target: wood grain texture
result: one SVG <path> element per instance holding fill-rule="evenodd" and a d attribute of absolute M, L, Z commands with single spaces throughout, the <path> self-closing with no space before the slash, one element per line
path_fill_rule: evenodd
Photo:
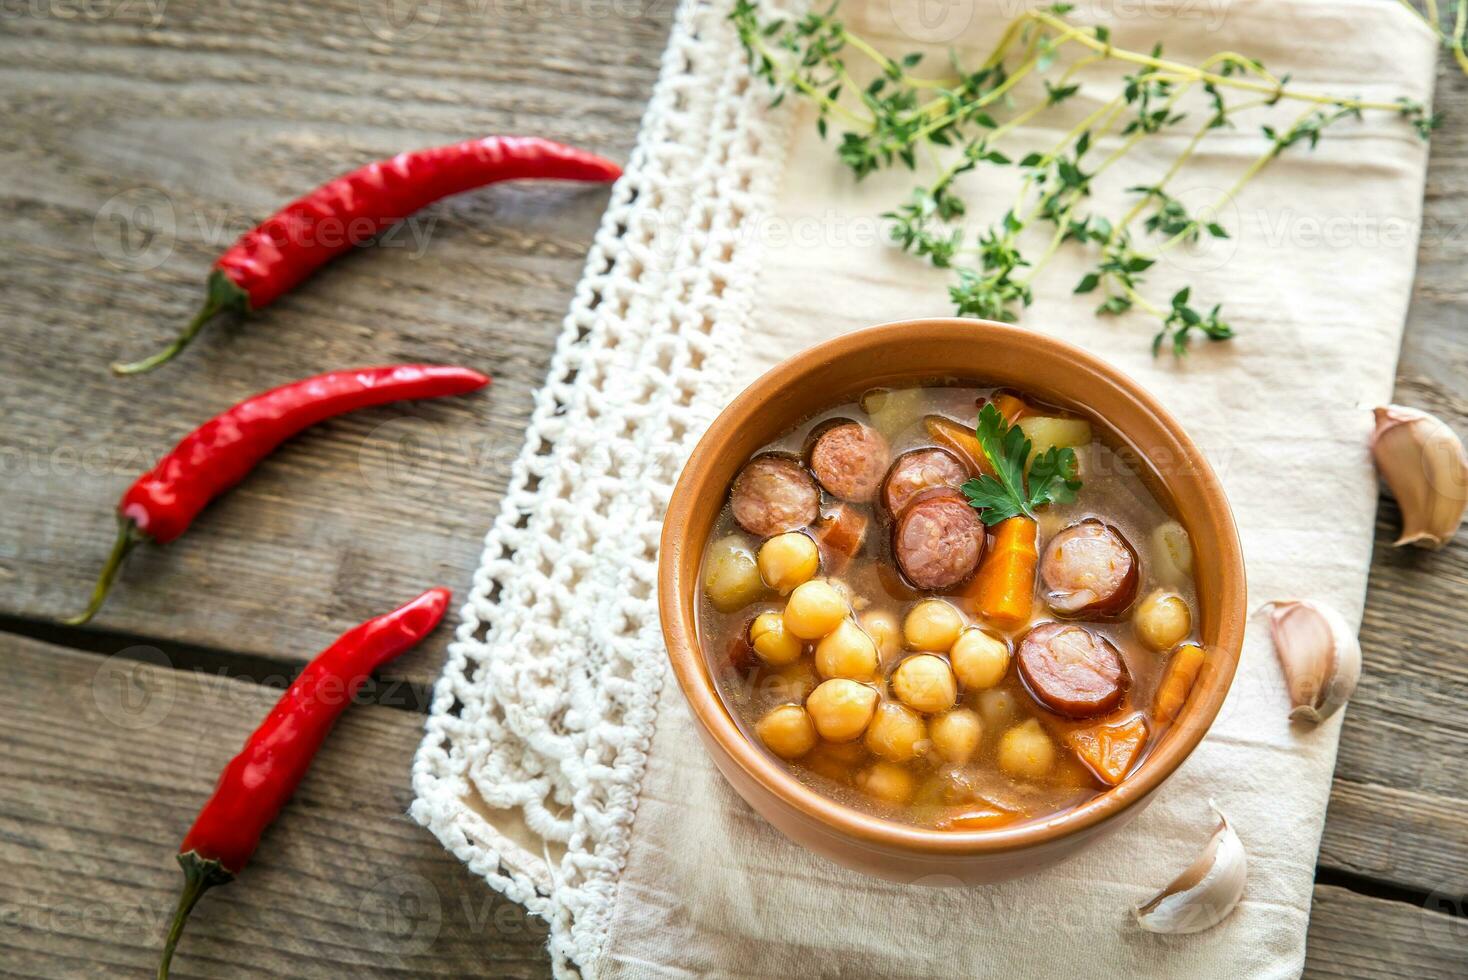
<path fill-rule="evenodd" d="M 198 302 L 210 262 L 236 235 L 287 200 L 345 169 L 403 150 L 494 132 L 532 132 L 622 159 L 629 152 L 668 28 L 667 16 L 611 17 L 611 8 L 527 2 L 421 5 L 441 16 L 421 37 L 411 23 L 387 40 L 413 7 L 369 0 L 308 4 L 261 0 L 224 5 L 170 0 L 156 29 L 142 0 L 119 0 L 97 19 L 6 11 L 0 38 L 0 192 L 11 220 L 0 249 L 6 284 L 0 288 L 0 453 L 5 477 L 0 494 L 0 611 L 56 619 L 79 608 L 111 541 L 115 501 L 133 477 L 199 422 L 256 390 L 327 369 L 412 360 L 465 364 L 496 377 L 489 392 L 452 400 L 371 410 L 322 425 L 283 448 L 169 548 L 138 551 L 98 622 L 119 631 L 294 660 L 305 659 L 346 627 L 434 584 L 465 587 L 503 489 L 608 191 L 571 185 L 502 184 L 431 207 L 386 243 L 345 256 L 247 324 L 213 326 L 180 361 L 148 376 L 120 381 L 107 374 L 107 363 L 152 352 L 180 327 Z M 431 682 L 441 661 L 441 640 L 406 659 L 395 669 L 419 682 Z"/>
<path fill-rule="evenodd" d="M 1446 889 L 1468 895 L 1468 771 L 1460 762 L 1468 753 L 1468 535 L 1461 534 L 1441 552 L 1391 547 L 1401 523 L 1394 500 L 1382 496 L 1362 632 L 1364 666 L 1361 684 L 1346 713 L 1320 862 L 1420 890 Z M 1468 433 L 1468 400 L 1461 387 L 1468 370 L 1468 283 L 1462 273 L 1468 262 L 1468 79 L 1446 62 L 1439 70 L 1436 107 L 1446 120 L 1432 140 L 1416 285 L 1398 368 L 1395 401 L 1437 413 L 1460 433 Z"/>
<path fill-rule="evenodd" d="M 499 500 L 607 192 L 596 188 L 501 186 L 441 203 L 387 244 L 348 255 L 249 324 L 217 325 L 177 364 L 130 382 L 109 377 L 107 362 L 152 352 L 193 312 L 209 263 L 234 235 L 322 179 L 397 150 L 491 132 L 541 133 L 622 159 L 630 149 L 671 21 L 673 1 L 483 0 L 450 3 L 116 0 L 97 4 L 12 4 L 0 13 L 0 192 L 9 222 L 0 251 L 0 614 L 44 621 L 78 609 L 110 541 L 112 504 L 133 476 L 200 420 L 258 389 L 322 370 L 403 359 L 463 363 L 496 375 L 491 391 L 462 399 L 373 410 L 324 424 L 285 447 L 171 547 L 138 552 L 99 623 L 111 630 L 285 664 L 300 663 L 345 628 L 438 583 L 463 590 Z M 118 670 L 118 662 L 0 635 L 0 657 L 12 678 L 0 700 L 0 963 L 21 976 L 148 975 L 179 876 L 169 856 L 223 763 L 275 697 L 274 691 L 151 665 Z M 187 935 L 176 975 L 547 974 L 542 929 L 493 894 L 405 818 L 408 763 L 422 720 L 406 711 L 367 706 L 352 710 L 244 880 L 205 899 Z M 1437 554 L 1389 548 L 1398 515 L 1384 499 L 1363 631 L 1366 673 L 1347 715 L 1320 863 L 1463 905 L 1468 891 L 1468 643 L 1468 538 Z M 1398 374 L 1398 401 L 1432 410 L 1468 433 L 1468 279 L 1468 79 L 1444 67 L 1436 100 L 1447 121 L 1433 141 L 1416 288 Z M 1310 975 L 1464 976 L 1468 939 L 1434 940 L 1465 920 L 1320 885 L 1310 935 Z M 448 628 L 387 672 L 422 684 L 435 678 Z M 145 722 L 170 690 L 167 725 Z"/>
<path fill-rule="evenodd" d="M 1372 978 L 1376 980 L 1450 980 L 1468 975 L 1468 920 L 1401 902 L 1378 899 L 1333 886 L 1317 885 L 1314 893 L 1305 976 L 1312 978 Z"/>
<path fill-rule="evenodd" d="M 124 654 L 106 658 L 12 637 L 0 637 L 0 655 L 10 681 L 0 693 L 0 778 L 9 790 L 0 801 L 0 946 L 9 975 L 64 978 L 86 974 L 149 977 L 181 877 L 170 856 L 211 787 L 216 772 L 273 703 L 275 694 L 257 685 L 187 672 Z M 195 911 L 174 964 L 176 977 L 294 976 L 391 975 L 539 977 L 548 975 L 542 925 L 496 895 L 401 814 L 410 797 L 404 784 L 419 721 L 411 712 L 355 705 L 344 716 L 308 777 L 263 840 L 262 850 L 237 882 L 208 894 Z M 1468 919 L 1317 885 L 1307 976 L 1456 977 L 1468 969 Z M 209 738 L 180 738 L 180 733 L 208 731 Z"/>
<path fill-rule="evenodd" d="M 0 913 L 0 971 L 12 977 L 151 976 L 182 879 L 172 856 L 224 764 L 261 720 L 278 695 L 256 684 L 227 680 L 121 656 L 102 657 L 0 635 L 0 660 L 8 677 L 0 697 Z M 492 891 L 404 814 L 412 798 L 406 780 L 422 717 L 390 708 L 354 704 L 346 711 L 302 785 L 265 836 L 254 861 L 233 884 L 213 890 L 196 907 L 175 960 L 175 977 L 396 975 L 536 977 L 548 975 L 544 925 Z"/>

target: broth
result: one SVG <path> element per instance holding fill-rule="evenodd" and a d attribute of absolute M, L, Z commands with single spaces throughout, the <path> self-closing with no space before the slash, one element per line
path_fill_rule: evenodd
<path fill-rule="evenodd" d="M 697 630 L 720 695 L 748 738 L 762 746 L 761 720 L 782 709 L 764 728 L 775 757 L 806 785 L 845 804 L 885 817 L 932 828 L 973 829 L 1046 817 L 1085 803 L 1134 770 L 1171 721 L 1158 699 L 1164 671 L 1182 648 L 1196 644 L 1196 599 L 1186 535 L 1120 455 L 1073 413 L 1059 412 L 1023 395 L 969 384 L 943 383 L 869 393 L 813 417 L 763 448 L 733 505 L 734 487 L 714 526 L 705 558 Z M 979 404 L 994 403 L 1029 433 L 1069 435 L 1082 484 L 1074 500 L 1035 508 L 1035 570 L 1028 616 L 994 615 L 974 588 L 989 561 L 1024 561 L 1001 549 L 999 523 L 966 532 L 975 510 L 958 507 L 952 458 L 969 478 L 976 468 L 934 419 L 946 420 L 972 439 Z M 846 604 L 835 640 L 790 635 L 798 615 L 786 609 L 790 586 L 807 580 L 831 582 Z M 844 704 L 877 698 L 871 721 L 846 742 L 824 737 L 810 692 L 835 678 Z M 1109 615 L 1067 608 L 1114 587 L 1131 597 Z M 915 473 L 921 459 L 924 478 L 943 478 L 902 502 L 891 472 Z M 853 555 L 833 520 L 865 521 L 866 535 Z M 761 551 L 768 541 L 791 534 L 815 541 L 820 568 L 812 569 L 809 546 L 793 539 Z M 956 571 L 974 546 L 982 549 L 975 572 Z M 884 479 L 870 502 L 859 499 L 879 467 Z M 913 579 L 931 574 L 960 578 L 919 589 Z M 946 704 L 943 663 L 957 686 L 954 704 Z M 961 667 L 988 662 L 1002 672 L 968 683 L 983 672 Z M 929 606 L 905 628 L 914 608 L 936 598 L 948 609 Z M 1032 629 L 1059 622 L 1048 645 Z M 868 644 L 878 652 L 875 670 L 865 677 Z M 1071 699 L 1089 697 L 1104 707 L 1076 709 Z M 965 640 L 944 647 L 956 621 Z M 800 589 L 801 601 L 830 594 L 820 589 Z M 773 629 L 751 646 L 750 627 Z M 1124 668 L 1117 682 L 1114 657 L 1104 649 L 1108 641 Z M 944 453 L 904 459 L 904 454 L 933 448 Z M 934 690 L 912 682 L 918 676 L 936 678 Z M 772 515 L 793 526 L 774 534 Z M 1008 597 L 1022 609 L 1021 584 Z M 903 665 L 925 655 L 941 662 Z M 899 514 L 887 513 L 888 500 L 902 504 Z M 1131 566 L 1115 534 L 1133 551 Z"/>

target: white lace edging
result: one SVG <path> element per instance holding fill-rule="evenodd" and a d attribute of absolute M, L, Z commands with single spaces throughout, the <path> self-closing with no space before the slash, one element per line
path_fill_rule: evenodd
<path fill-rule="evenodd" d="M 657 544 L 668 495 L 692 445 L 727 399 L 731 363 L 753 307 L 758 245 L 751 231 L 767 213 L 783 169 L 789 112 L 768 109 L 769 92 L 750 78 L 726 0 L 683 0 L 630 164 L 615 187 L 566 319 L 498 518 L 489 532 L 414 762 L 412 816 L 493 887 L 549 922 L 552 964 L 558 975 L 592 974 L 605 940 L 617 882 L 625 860 L 665 665 L 656 601 Z M 537 854 L 496 826 L 489 810 L 523 823 L 542 848 Z"/>

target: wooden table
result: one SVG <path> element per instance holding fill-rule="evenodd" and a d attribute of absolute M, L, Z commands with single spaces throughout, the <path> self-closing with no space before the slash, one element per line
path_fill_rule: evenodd
<path fill-rule="evenodd" d="M 10 219 L 0 245 L 0 523 L 0 643 L 6 675 L 0 706 L 0 972 L 30 976 L 149 975 L 180 880 L 171 854 L 218 771 L 304 659 L 346 627 L 438 583 L 462 589 L 469 580 L 606 195 L 604 189 L 500 187 L 432 207 L 417 227 L 427 239 L 353 253 L 247 326 L 214 328 L 179 365 L 135 381 L 109 378 L 106 363 L 152 351 L 191 313 L 210 261 L 236 233 L 323 176 L 401 149 L 490 132 L 538 132 L 625 159 L 668 32 L 673 0 L 632 5 L 522 0 L 432 2 L 235 0 L 29 0 L 0 5 L 0 187 Z M 193 915 L 175 975 L 547 975 L 543 926 L 497 896 L 407 818 L 409 764 L 448 630 L 387 670 L 370 703 L 349 712 L 241 883 L 212 894 Z M 1383 501 L 1363 637 L 1368 667 L 1346 723 L 1319 867 L 1308 963 L 1318 975 L 1464 976 L 1468 971 L 1468 722 L 1461 706 L 1468 689 L 1468 535 L 1439 555 L 1389 548 L 1398 514 Z M 417 359 L 477 365 L 497 378 L 488 395 L 362 412 L 321 426 L 288 445 L 169 549 L 141 549 L 96 625 L 70 630 L 53 624 L 80 605 L 113 532 L 111 505 L 132 476 L 197 420 L 266 385 L 344 365 Z M 1438 95 L 1448 125 L 1434 141 L 1418 282 L 1398 379 L 1398 400 L 1437 411 L 1467 433 L 1468 322 L 1468 79 L 1444 69 Z"/>

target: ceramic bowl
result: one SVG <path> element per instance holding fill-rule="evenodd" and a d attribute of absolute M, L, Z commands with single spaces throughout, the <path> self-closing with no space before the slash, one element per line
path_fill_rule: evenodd
<path fill-rule="evenodd" d="M 844 865 L 885 878 L 925 884 L 968 884 L 1025 875 L 1072 855 L 1134 817 L 1200 742 L 1227 696 L 1238 660 L 1246 617 L 1245 572 L 1232 513 L 1215 473 L 1175 419 L 1135 382 L 1094 355 L 1043 334 L 997 323 L 963 319 L 925 319 L 892 323 L 851 333 L 801 352 L 762 375 L 719 415 L 692 453 L 670 499 L 661 541 L 658 591 L 662 626 L 673 669 L 710 756 L 733 788 L 755 810 L 793 841 Z M 1117 786 L 1073 810 L 1018 825 L 984 831 L 948 832 L 895 822 L 842 805 L 804 785 L 742 732 L 717 692 L 696 632 L 701 566 L 711 530 L 736 472 L 759 448 L 812 415 L 874 387 L 947 378 L 1021 389 L 1043 401 L 1080 411 L 1100 423 L 1101 437 L 1130 457 L 1153 494 L 1186 526 L 1192 538 L 1201 635 L 1208 659 L 1179 717 L 1138 768 Z"/>

